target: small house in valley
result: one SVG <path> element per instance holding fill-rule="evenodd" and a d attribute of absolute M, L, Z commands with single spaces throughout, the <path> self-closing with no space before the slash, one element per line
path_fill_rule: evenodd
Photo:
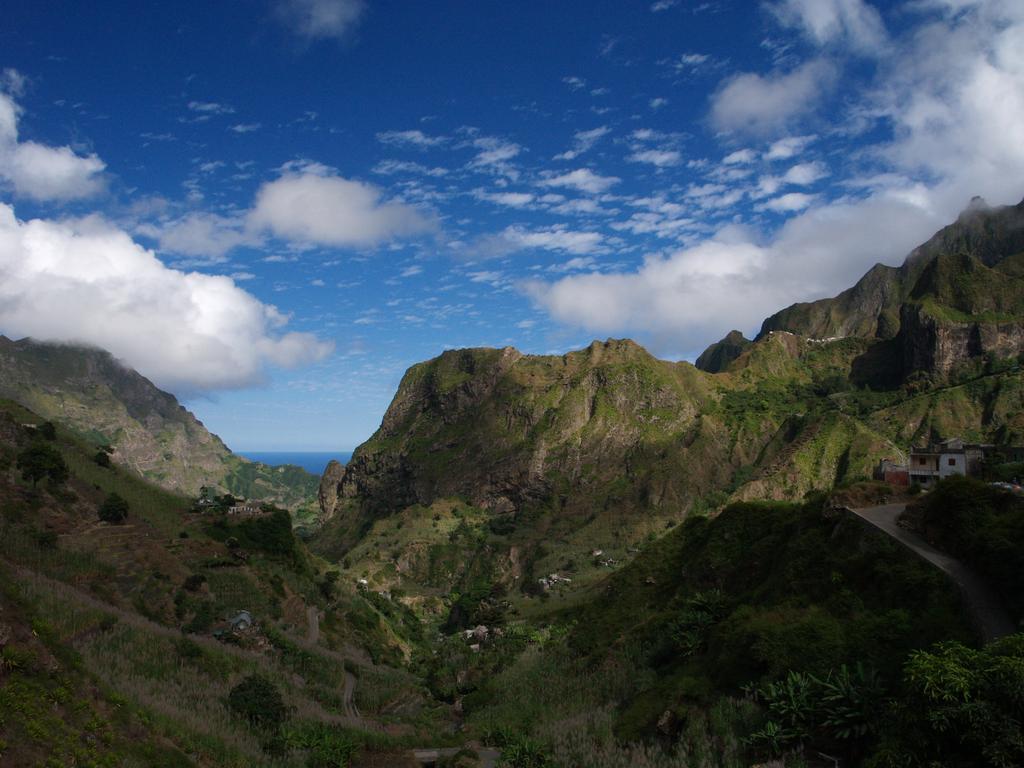
<path fill-rule="evenodd" d="M 230 515 L 239 515 L 252 516 L 264 514 L 261 502 L 255 501 L 238 500 L 235 504 L 228 508 L 227 513 Z"/>

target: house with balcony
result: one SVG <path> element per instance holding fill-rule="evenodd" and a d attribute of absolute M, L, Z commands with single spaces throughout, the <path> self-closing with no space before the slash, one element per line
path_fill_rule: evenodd
<path fill-rule="evenodd" d="M 953 475 L 975 475 L 980 473 L 983 460 L 995 448 L 991 445 L 968 444 L 959 438 L 953 438 L 930 444 L 924 447 L 911 448 L 908 466 L 909 483 L 928 487 L 940 480 Z"/>

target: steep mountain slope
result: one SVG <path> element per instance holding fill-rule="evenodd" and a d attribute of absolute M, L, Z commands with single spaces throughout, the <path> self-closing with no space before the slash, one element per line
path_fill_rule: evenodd
<path fill-rule="evenodd" d="M 853 287 L 833 298 L 793 305 L 764 320 L 759 338 L 780 329 L 811 338 L 858 337 L 894 340 L 891 363 L 899 366 L 899 374 L 905 378 L 917 374 L 946 376 L 958 363 L 987 354 L 1006 356 L 1019 352 L 1024 334 L 1024 282 L 1021 278 L 1024 255 L 1024 203 L 993 209 L 976 199 L 960 217 L 910 254 L 899 269 L 877 264 Z"/>
<path fill-rule="evenodd" d="M 68 345 L 41 344 L 28 339 L 12 341 L 0 335 L 0 396 L 14 400 L 44 417 L 66 423 L 97 443 L 114 447 L 113 461 L 173 491 L 195 496 L 202 484 L 247 497 L 266 499 L 292 508 L 316 497 L 317 478 L 297 467 L 273 468 L 251 462 L 232 453 L 217 436 L 212 434 L 172 396 L 158 389 L 151 382 L 101 350 Z"/>
<path fill-rule="evenodd" d="M 701 356 L 701 367 L 658 360 L 633 342 L 608 340 L 562 356 L 527 356 L 511 348 L 454 350 L 409 369 L 377 433 L 356 451 L 341 476 L 320 489 L 325 526 L 312 545 L 331 557 L 344 557 L 375 586 L 406 589 L 434 606 L 444 591 L 494 583 L 530 591 L 553 574 L 570 579 L 574 591 L 632 556 L 643 543 L 694 512 L 716 510 L 729 500 L 800 500 L 806 493 L 868 476 L 879 458 L 902 456 L 914 441 L 954 435 L 991 442 L 1021 439 L 1022 375 L 1016 358 L 1024 347 L 1024 205 L 991 210 L 978 203 L 912 254 L 901 268 L 875 267 L 851 290 L 831 300 L 793 307 L 769 319 L 755 342 L 732 333 Z"/>
<path fill-rule="evenodd" d="M 721 340 L 709 346 L 695 361 L 695 367 L 709 373 L 717 373 L 723 371 L 748 348 L 751 342 L 739 331 L 733 330 Z"/>
<path fill-rule="evenodd" d="M 408 370 L 378 432 L 355 452 L 334 489 L 321 488 L 325 526 L 311 542 L 316 551 L 343 560 L 378 588 L 400 588 L 419 604 L 441 610 L 436 601 L 446 592 L 486 583 L 535 592 L 539 578 L 558 572 L 577 587 L 595 580 L 691 512 L 712 510 L 732 497 L 792 498 L 867 474 L 880 455 L 898 455 L 900 448 L 828 397 L 835 387 L 843 388 L 852 361 L 867 345 L 853 340 L 818 345 L 788 334 L 773 334 L 748 348 L 732 365 L 730 373 L 711 375 L 689 364 L 659 361 L 633 342 L 609 340 L 559 357 L 524 355 L 511 348 L 451 351 Z"/>
<path fill-rule="evenodd" d="M 419 625 L 408 611 L 324 569 L 293 536 L 286 511 L 240 520 L 211 511 L 193 512 L 189 499 L 166 492 L 120 467 L 97 464 L 93 445 L 58 422 L 52 432 L 38 428 L 43 419 L 12 402 L 0 400 L 0 764 L 7 766 L 70 765 L 117 766 L 346 766 L 353 749 L 366 742 L 368 752 L 391 751 L 396 742 L 381 731 L 380 717 L 396 734 L 415 734 L 426 743 L 449 722 L 446 709 L 422 711 L 426 694 L 408 672 L 370 662 L 401 662 L 408 645 L 418 637 Z M 276 731 L 249 722 L 230 705 L 232 688 L 257 673 L 283 698 L 288 723 Z M 127 503 L 127 517 L 117 524 L 101 519 L 101 512 L 114 493 Z M 29 473 L 31 455 L 55 459 L 41 466 L 65 468 L 42 478 Z M 227 620 L 245 610 L 253 625 L 233 628 Z M 358 674 L 360 716 L 353 717 L 352 682 Z M 368 764 L 403 765 L 385 756 Z"/>

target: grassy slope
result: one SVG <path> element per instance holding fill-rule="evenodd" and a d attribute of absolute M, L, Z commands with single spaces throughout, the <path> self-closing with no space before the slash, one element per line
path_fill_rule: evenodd
<path fill-rule="evenodd" d="M 316 497 L 318 478 L 298 467 L 272 468 L 235 455 L 172 397 L 135 372 L 122 366 L 104 351 L 71 346 L 39 344 L 27 340 L 12 342 L 0 336 L 0 396 L 7 397 L 47 419 L 58 421 L 78 431 L 89 443 L 116 447 L 113 460 L 166 489 L 194 496 L 204 483 L 244 497 L 266 499 L 292 509 Z"/>
<path fill-rule="evenodd" d="M 93 462 L 89 444 L 60 426 L 54 442 L 72 471 L 68 483 L 53 488 L 44 480 L 36 490 L 23 483 L 14 462 L 18 452 L 38 438 L 20 426 L 41 419 L 9 402 L 0 409 L 0 566 L 3 570 L 0 622 L 15 628 L 2 653 L 18 665 L 0 667 L 0 697 L 9 708 L 0 707 L 0 742 L 4 765 L 34 765 L 49 753 L 66 763 L 89 754 L 97 765 L 304 765 L 304 750 L 297 745 L 286 757 L 271 758 L 260 747 L 262 737 L 228 713 L 225 694 L 242 676 L 257 671 L 272 678 L 294 710 L 290 731 L 293 744 L 306 743 L 326 727 L 340 738 L 368 744 L 367 756 L 404 738 L 431 741 L 446 712 L 429 704 L 416 681 L 402 671 L 368 667 L 360 695 L 365 715 L 393 725 L 394 737 L 352 730 L 342 703 L 345 668 L 362 657 L 361 645 L 378 657 L 399 659 L 417 623 L 386 600 L 360 592 L 346 579 L 339 580 L 327 596 L 318 564 L 298 544 L 290 556 L 250 547 L 244 531 L 226 530 L 240 537 L 247 560 L 240 562 L 220 540 L 224 531 L 188 511 L 188 502 L 115 468 L 103 468 Z M 253 611 L 262 629 L 240 648 L 211 640 L 209 625 L 243 608 Z M 113 490 L 130 501 L 128 523 L 117 526 L 96 522 L 96 506 Z M 307 605 L 324 612 L 318 647 L 305 642 Z M 181 588 L 187 576 L 206 577 L 195 592 Z M 56 709 L 38 706 L 40 696 L 59 698 Z M 401 714 L 383 714 L 398 699 L 404 702 Z M 50 657 L 69 660 L 56 670 L 47 665 Z M 68 722 L 64 728 L 47 725 L 58 714 Z M 184 636 L 183 626 L 197 633 Z"/>
<path fill-rule="evenodd" d="M 909 651 L 943 638 L 969 639 L 968 625 L 955 594 L 939 573 L 853 518 L 823 516 L 820 507 L 762 503 L 733 505 L 715 519 L 692 519 L 663 538 L 593 592 L 583 607 L 562 612 L 554 622 L 556 639 L 548 641 L 543 651 L 529 650 L 501 672 L 479 679 L 479 688 L 465 698 L 473 723 L 484 729 L 503 724 L 529 732 L 548 744 L 556 755 L 590 765 L 621 764 L 629 750 L 615 740 L 657 737 L 678 759 L 647 757 L 648 765 L 690 765 L 681 755 L 708 754 L 707 765 L 746 765 L 736 738 L 756 726 L 756 708 L 738 698 L 745 684 L 777 680 L 793 669 L 821 674 L 858 661 L 877 669 L 890 690 L 898 689 L 900 668 Z M 587 727 L 588 738 L 571 737 L 572 730 Z M 707 609 L 708 616 L 695 619 L 695 613 Z"/>

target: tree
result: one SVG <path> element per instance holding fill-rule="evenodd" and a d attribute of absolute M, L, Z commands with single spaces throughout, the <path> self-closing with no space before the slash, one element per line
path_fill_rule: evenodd
<path fill-rule="evenodd" d="M 21 470 L 23 478 L 30 481 L 34 488 L 41 479 L 48 479 L 55 484 L 60 484 L 67 480 L 68 470 L 66 463 L 58 450 L 51 446 L 43 443 L 37 443 L 22 451 L 17 458 L 17 466 Z"/>
<path fill-rule="evenodd" d="M 98 513 L 100 520 L 114 524 L 120 524 L 127 518 L 129 510 L 128 502 L 116 493 L 111 493 L 99 508 Z"/>
<path fill-rule="evenodd" d="M 246 677 L 230 691 L 228 699 L 229 708 L 237 714 L 245 718 L 254 726 L 274 731 L 288 719 L 288 709 L 274 683 L 262 675 L 254 674 Z"/>
<path fill-rule="evenodd" d="M 56 440 L 56 429 L 54 423 L 47 421 L 37 427 L 37 433 L 47 440 Z"/>
<path fill-rule="evenodd" d="M 100 450 L 95 454 L 94 459 L 95 463 L 100 466 L 105 468 L 109 468 L 111 466 L 111 462 L 108 453 L 102 450 Z"/>

